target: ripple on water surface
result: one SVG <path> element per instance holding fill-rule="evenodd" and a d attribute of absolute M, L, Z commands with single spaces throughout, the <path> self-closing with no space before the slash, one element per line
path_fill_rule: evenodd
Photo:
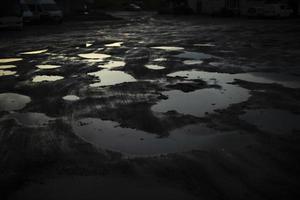
<path fill-rule="evenodd" d="M 41 49 L 43 50 L 39 50 L 24 52 L 23 52 L 19 54 L 26 55 L 33 55 L 45 53 L 49 50 L 47 49 Z"/>
<path fill-rule="evenodd" d="M 0 95 L 0 111 L 9 111 L 20 110 L 24 108 L 27 104 L 31 102 L 31 98 L 27 96 L 13 93 L 3 93 L 1 94 Z"/>
<path fill-rule="evenodd" d="M 16 71 L 4 70 L 0 70 L 0 77 L 3 76 L 11 76 L 16 74 L 17 72 Z"/>
<path fill-rule="evenodd" d="M 21 58 L 0 58 L 0 64 L 3 63 L 8 63 L 20 61 L 24 60 Z"/>

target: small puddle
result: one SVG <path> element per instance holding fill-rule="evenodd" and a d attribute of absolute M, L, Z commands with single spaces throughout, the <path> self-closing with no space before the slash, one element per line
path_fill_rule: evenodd
<path fill-rule="evenodd" d="M 109 47 L 120 47 L 125 43 L 123 42 L 114 42 L 116 43 L 107 44 L 104 46 Z"/>
<path fill-rule="evenodd" d="M 75 95 L 66 95 L 68 96 L 64 96 L 63 99 L 66 101 L 76 101 L 80 100 L 80 97 L 79 97 Z"/>
<path fill-rule="evenodd" d="M 3 93 L 1 94 L 0 95 L 0 111 L 11 111 L 20 110 L 24 108 L 27 104 L 31 102 L 31 98 L 27 96 L 13 93 Z"/>
<path fill-rule="evenodd" d="M 41 127 L 46 126 L 48 125 L 50 121 L 54 120 L 54 118 L 51 118 L 42 113 L 13 113 L 4 117 L 4 119 L 15 119 L 19 124 L 30 127 Z"/>
<path fill-rule="evenodd" d="M 19 54 L 26 55 L 33 55 L 45 53 L 49 50 L 48 49 L 44 49 L 42 50 L 37 50 L 35 51 L 23 52 Z"/>
<path fill-rule="evenodd" d="M 94 118 L 85 118 L 72 123 L 74 133 L 87 142 L 97 147 L 123 153 L 128 155 L 139 156 L 146 156 L 180 152 L 195 150 L 211 150 L 233 148 L 245 145 L 252 142 L 248 136 L 238 134 L 233 132 L 221 133 L 215 130 L 206 127 L 200 124 L 187 126 L 183 128 L 172 131 L 168 138 L 160 138 L 156 135 L 135 129 L 123 128 L 116 122 L 103 120 Z"/>
<path fill-rule="evenodd" d="M 166 68 L 164 66 L 156 65 L 145 65 L 146 68 L 154 70 L 162 70 Z"/>
<path fill-rule="evenodd" d="M 98 53 L 89 53 L 85 54 L 79 54 L 78 56 L 82 58 L 88 59 L 92 59 L 92 61 L 96 60 L 98 61 L 102 61 L 106 59 L 111 57 L 111 55 Z"/>
<path fill-rule="evenodd" d="M 167 58 L 157 58 L 152 61 L 156 62 L 164 62 L 168 60 Z"/>
<path fill-rule="evenodd" d="M 0 65 L 0 70 L 11 69 L 18 67 L 15 65 L 2 65 L 1 67 Z"/>
<path fill-rule="evenodd" d="M 196 52 L 192 52 L 186 51 L 182 53 L 174 56 L 174 57 L 186 59 L 196 60 L 200 60 L 209 59 L 216 58 L 218 57 L 208 54 Z"/>
<path fill-rule="evenodd" d="M 36 67 L 40 69 L 56 69 L 62 67 L 58 65 L 37 65 Z"/>
<path fill-rule="evenodd" d="M 153 49 L 163 50 L 168 51 L 182 51 L 185 49 L 183 47 L 179 47 L 165 46 L 160 46 L 156 47 L 150 47 Z"/>
<path fill-rule="evenodd" d="M 202 117 L 208 114 L 212 113 L 217 109 L 224 109 L 228 107 L 233 104 L 241 103 L 242 102 L 247 101 L 250 96 L 249 91 L 245 89 L 232 85 L 226 84 L 222 85 L 222 89 L 210 88 L 202 89 L 191 92 L 186 93 L 179 90 L 173 90 L 161 93 L 169 98 L 161 101 L 155 105 L 151 107 L 154 112 L 159 112 L 164 113 L 170 111 L 177 111 L 178 113 Z"/>
<path fill-rule="evenodd" d="M 17 72 L 16 71 L 4 70 L 0 70 L 0 77 L 3 76 L 11 76 L 16 74 Z"/>
<path fill-rule="evenodd" d="M 127 64 L 123 61 L 109 61 L 109 62 L 103 65 L 99 65 L 100 68 L 109 69 L 111 69 L 123 67 Z"/>
<path fill-rule="evenodd" d="M 0 63 L 9 63 L 14 62 L 21 61 L 24 59 L 20 58 L 0 58 Z"/>
<path fill-rule="evenodd" d="M 89 73 L 87 74 L 99 78 L 100 82 L 99 83 L 95 83 L 90 85 L 91 87 L 95 87 L 108 86 L 115 85 L 128 82 L 136 82 L 137 80 L 132 76 L 124 72 L 120 71 L 112 71 L 105 69 L 97 72 Z"/>
<path fill-rule="evenodd" d="M 241 119 L 247 122 L 256 126 L 261 130 L 277 134 L 281 134 L 290 133 L 294 130 L 296 130 L 300 131 L 300 115 L 297 115 L 292 113 L 288 111 L 275 109 L 262 109 L 258 110 L 246 110 L 246 113 L 240 116 L 240 120 Z"/>
<path fill-rule="evenodd" d="M 64 77 L 60 76 L 53 76 L 43 75 L 39 75 L 41 76 L 37 76 L 33 78 L 32 82 L 38 83 L 41 82 L 52 82 L 64 79 Z"/>
<path fill-rule="evenodd" d="M 199 60 L 187 60 L 183 61 L 183 64 L 186 65 L 199 65 L 203 64 L 203 61 Z"/>
<path fill-rule="evenodd" d="M 272 73 L 248 73 L 232 74 L 212 72 L 199 71 L 193 70 L 189 70 L 191 71 L 180 71 L 166 75 L 169 77 L 182 77 L 190 80 L 197 79 L 201 79 L 205 81 L 209 84 L 222 84 L 234 82 L 236 78 L 237 79 L 249 82 L 265 84 L 278 84 L 291 88 L 300 88 L 300 78 L 296 76 L 280 74 Z"/>

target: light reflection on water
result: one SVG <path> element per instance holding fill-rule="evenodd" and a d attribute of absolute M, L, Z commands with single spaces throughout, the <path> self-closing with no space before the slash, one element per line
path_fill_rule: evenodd
<path fill-rule="evenodd" d="M 46 75 L 38 75 L 40 76 L 35 76 L 32 81 L 33 82 L 37 83 L 44 82 L 52 82 L 64 79 L 64 77 L 60 76 L 52 76 L 48 75 L 50 76 Z"/>

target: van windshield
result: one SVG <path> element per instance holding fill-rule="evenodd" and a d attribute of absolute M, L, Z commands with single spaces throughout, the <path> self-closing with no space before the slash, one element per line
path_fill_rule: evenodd
<path fill-rule="evenodd" d="M 58 9 L 58 7 L 54 4 L 44 4 L 40 5 L 42 6 L 44 10 L 51 11 L 57 11 Z"/>

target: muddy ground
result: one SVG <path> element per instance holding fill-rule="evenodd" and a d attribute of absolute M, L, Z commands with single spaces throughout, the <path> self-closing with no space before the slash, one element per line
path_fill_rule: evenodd
<path fill-rule="evenodd" d="M 152 13 L 113 13 L 125 20 L 66 22 L 61 25 L 50 25 L 28 26 L 22 31 L 0 31 L 0 189 L 1 199 L 169 199 L 295 199 L 299 196 L 300 114 L 300 26 L 299 19 L 278 20 L 223 19 L 219 18 L 159 16 Z"/>

